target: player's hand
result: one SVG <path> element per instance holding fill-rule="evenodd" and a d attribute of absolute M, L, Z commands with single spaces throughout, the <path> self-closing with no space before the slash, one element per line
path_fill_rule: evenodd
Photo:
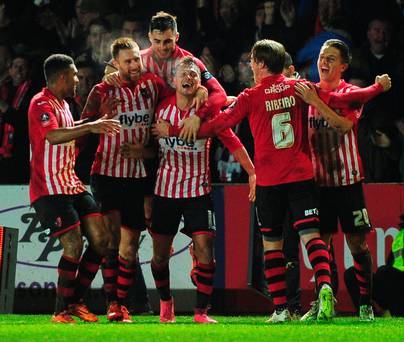
<path fill-rule="evenodd" d="M 237 102 L 237 97 L 235 96 L 227 96 L 227 98 L 226 102 L 225 107 L 227 107 L 234 103 L 236 100 Z"/>
<path fill-rule="evenodd" d="M 383 89 L 385 92 L 389 90 L 390 89 L 392 85 L 391 83 L 391 79 L 388 74 L 382 74 L 384 75 L 379 76 L 381 75 L 376 76 L 375 81 L 375 83 L 380 83 L 378 84 L 382 85 Z"/>
<path fill-rule="evenodd" d="M 192 116 L 188 118 L 183 120 L 183 126 L 180 133 L 179 137 L 184 140 L 189 142 L 193 142 L 196 141 L 198 131 L 200 127 L 201 121 L 201 119 L 196 115 L 192 115 Z"/>
<path fill-rule="evenodd" d="M 197 90 L 194 97 L 190 107 L 195 107 L 196 111 L 198 111 L 201 106 L 207 101 L 208 97 L 208 92 L 206 88 L 202 86 L 200 86 Z"/>
<path fill-rule="evenodd" d="M 314 85 L 310 83 L 296 82 L 295 87 L 296 95 L 302 99 L 305 102 L 309 104 L 314 104 L 319 98 L 316 90 Z"/>
<path fill-rule="evenodd" d="M 155 124 L 152 125 L 152 134 L 157 138 L 164 138 L 169 136 L 169 130 L 171 126 L 171 124 L 166 121 L 159 119 L 158 120 Z"/>
<path fill-rule="evenodd" d="M 111 97 L 107 96 L 104 96 L 101 101 L 99 110 L 101 115 L 101 116 L 106 118 L 111 119 L 116 116 L 117 112 L 117 107 L 122 101 L 118 98 Z"/>
<path fill-rule="evenodd" d="M 121 146 L 120 147 L 120 154 L 121 154 L 123 158 L 142 159 L 144 150 L 144 145 L 140 143 L 135 143 L 123 142 Z"/>
<path fill-rule="evenodd" d="M 112 86 L 119 87 L 123 87 L 121 86 L 125 83 L 119 75 L 119 72 L 114 72 L 104 76 L 103 81 Z"/>
<path fill-rule="evenodd" d="M 89 127 L 91 133 L 102 134 L 107 134 L 111 136 L 112 136 L 119 132 L 121 126 L 118 120 L 107 119 L 106 116 L 95 121 L 86 124 L 90 126 Z"/>
<path fill-rule="evenodd" d="M 249 191 L 248 198 L 250 202 L 255 202 L 256 196 L 256 175 L 254 174 L 249 176 Z"/>

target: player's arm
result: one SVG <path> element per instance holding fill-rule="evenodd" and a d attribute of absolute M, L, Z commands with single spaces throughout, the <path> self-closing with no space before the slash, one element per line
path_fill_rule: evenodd
<path fill-rule="evenodd" d="M 353 89 L 348 92 L 344 93 L 333 93 L 335 92 L 328 93 L 330 97 L 328 103 L 330 107 L 342 109 L 347 108 L 358 108 L 378 95 L 389 90 L 391 87 L 391 80 L 388 74 L 384 74 L 380 76 L 376 76 L 374 84 L 368 87 L 362 88 Z M 321 89 L 320 91 L 320 98 L 321 96 Z"/>
<path fill-rule="evenodd" d="M 317 93 L 316 89 L 314 85 L 310 83 L 305 83 L 297 82 L 295 86 L 296 91 L 296 95 L 302 99 L 306 103 L 316 108 L 320 115 L 327 121 L 329 125 L 339 133 L 344 134 L 351 130 L 354 124 L 353 121 L 346 117 L 338 115 L 335 111 L 330 108 L 327 104 L 323 102 Z"/>
<path fill-rule="evenodd" d="M 228 149 L 235 159 L 242 167 L 245 170 L 249 177 L 249 193 L 248 197 L 251 202 L 255 201 L 256 179 L 255 168 L 245 148 L 239 139 L 232 130 L 229 128 L 218 134 L 218 137 L 226 148 Z"/>
<path fill-rule="evenodd" d="M 119 121 L 115 120 L 101 118 L 91 122 L 87 122 L 77 126 L 57 128 L 51 130 L 46 133 L 46 138 L 50 143 L 54 145 L 68 142 L 76 139 L 89 133 L 102 134 L 114 135 L 119 132 L 120 126 Z"/>
<path fill-rule="evenodd" d="M 250 113 L 250 96 L 248 92 L 242 92 L 237 98 L 237 100 L 232 105 L 212 119 L 203 123 L 198 131 L 197 138 L 202 138 L 211 137 L 217 135 L 222 131 L 228 128 L 234 127 L 237 124 Z M 174 127 L 162 120 L 158 120 L 156 124 L 153 127 L 152 131 L 154 135 L 161 137 L 174 136 L 179 136 L 180 130 L 178 127 Z"/>

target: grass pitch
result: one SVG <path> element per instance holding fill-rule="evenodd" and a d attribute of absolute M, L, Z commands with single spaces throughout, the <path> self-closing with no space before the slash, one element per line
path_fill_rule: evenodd
<path fill-rule="evenodd" d="M 56 324 L 50 323 L 50 316 L 44 315 L 0 315 L 0 342 L 7 342 L 22 341 L 26 342 L 63 341 L 73 342 L 130 341 L 241 341 L 272 341 L 276 342 L 295 341 L 310 341 L 315 342 L 334 341 L 385 341 L 389 342 L 404 341 L 404 318 L 377 318 L 373 323 L 366 323 L 358 322 L 358 318 L 354 317 L 335 318 L 332 322 L 310 324 L 297 322 L 291 322 L 286 324 L 270 325 L 264 322 L 269 317 L 257 316 L 243 316 L 239 317 L 223 316 L 211 316 L 220 322 L 215 325 L 199 325 L 192 323 L 192 316 L 177 316 L 177 324 L 158 324 L 158 316 L 136 316 L 133 324 L 108 323 L 104 317 L 100 317 L 100 323 Z"/>

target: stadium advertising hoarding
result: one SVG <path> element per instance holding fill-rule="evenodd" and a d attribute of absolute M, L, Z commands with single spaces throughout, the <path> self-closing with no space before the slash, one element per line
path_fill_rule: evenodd
<path fill-rule="evenodd" d="M 42 228 L 33 209 L 29 206 L 28 186 L 0 186 L 0 225 L 19 229 L 19 237 L 16 274 L 16 288 L 46 289 L 54 288 L 57 278 L 57 266 L 60 256 L 61 247 L 57 239 L 48 237 Z M 188 275 L 188 271 L 184 273 L 184 268 L 189 271 L 192 261 L 187 249 L 191 240 L 183 234 L 177 234 L 174 243 L 174 254 L 171 260 L 170 269 L 173 289 L 184 289 L 193 288 Z M 145 231 L 141 235 L 140 259 L 147 287 L 154 288 L 154 282 L 151 274 L 149 262 L 152 254 L 152 247 L 150 235 Z M 99 272 L 92 286 L 99 289 L 102 285 L 102 278 Z"/>

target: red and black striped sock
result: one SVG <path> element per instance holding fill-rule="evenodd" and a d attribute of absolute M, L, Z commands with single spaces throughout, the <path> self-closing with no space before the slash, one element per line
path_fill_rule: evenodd
<path fill-rule="evenodd" d="M 215 271 L 216 266 L 214 261 L 208 264 L 200 263 L 202 262 L 197 261 L 195 269 L 196 273 L 196 277 L 195 277 L 197 289 L 197 298 L 196 309 L 206 309 L 209 304 L 210 300 L 213 290 L 213 283 Z"/>
<path fill-rule="evenodd" d="M 74 301 L 77 302 L 81 300 L 90 286 L 98 271 L 101 263 L 102 257 L 97 254 L 89 245 L 81 258 L 78 270 L 77 279 L 77 285 L 74 296 Z"/>
<path fill-rule="evenodd" d="M 117 301 L 117 280 L 119 264 L 118 261 L 118 254 L 119 256 L 118 250 L 114 250 L 110 249 L 107 254 L 102 261 L 101 267 L 104 284 L 103 286 L 108 302 Z"/>
<path fill-rule="evenodd" d="M 359 286 L 360 294 L 360 298 L 359 305 L 370 305 L 371 298 L 372 278 L 372 257 L 370 252 L 371 251 L 367 250 L 358 254 L 352 254 L 354 261 L 354 265 L 355 275 Z"/>
<path fill-rule="evenodd" d="M 330 259 L 328 248 L 324 241 L 320 238 L 314 238 L 306 243 L 306 248 L 309 260 L 313 269 L 315 274 L 316 284 L 317 291 L 319 291 L 322 285 L 325 284 L 329 285 L 331 287 Z"/>
<path fill-rule="evenodd" d="M 287 306 L 286 279 L 285 280 L 286 266 L 286 261 L 282 250 L 273 250 L 264 252 L 264 264 L 265 278 L 267 282 L 269 292 L 273 301 L 275 308 L 277 311 L 285 309 Z"/>
<path fill-rule="evenodd" d="M 59 262 L 58 267 L 58 276 L 57 295 L 56 302 L 55 313 L 59 313 L 67 308 L 68 305 L 72 303 L 72 301 L 76 285 L 76 277 L 77 271 L 79 264 L 79 260 L 63 255 L 62 255 Z"/>
<path fill-rule="evenodd" d="M 169 277 L 170 279 L 169 263 L 162 264 L 158 265 L 152 259 L 151 264 L 151 269 L 155 284 L 160 296 L 160 300 L 167 301 L 171 299 L 170 281 Z"/>
<path fill-rule="evenodd" d="M 118 259 L 119 267 L 117 281 L 117 296 L 119 304 L 123 305 L 129 289 L 135 279 L 136 267 L 136 263 L 131 263 L 119 255 Z"/>

